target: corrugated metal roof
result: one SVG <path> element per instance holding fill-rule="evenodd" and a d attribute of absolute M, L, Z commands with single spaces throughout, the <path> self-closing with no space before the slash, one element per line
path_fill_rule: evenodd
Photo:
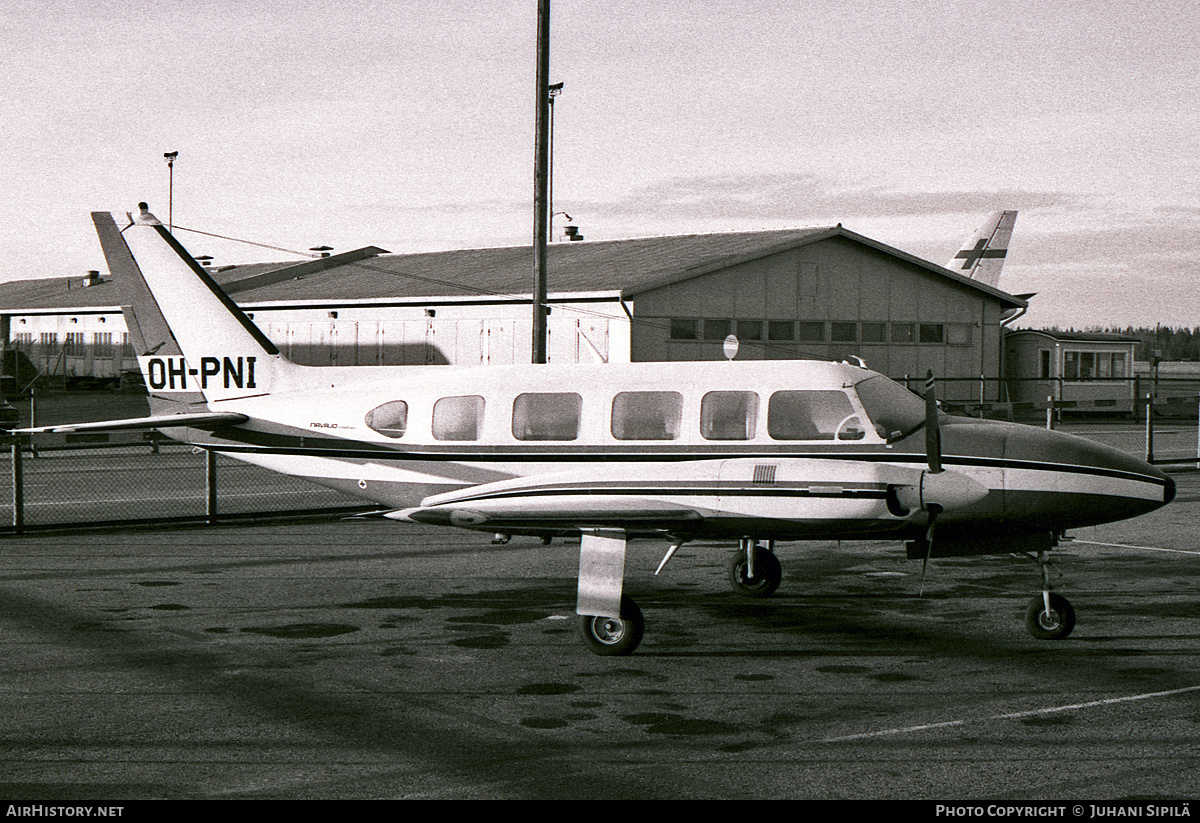
<path fill-rule="evenodd" d="M 561 242 L 549 244 L 547 262 L 549 292 L 617 292 L 626 296 L 837 235 L 859 242 L 989 294 L 1008 306 L 1024 306 L 1025 301 L 837 226 L 832 227 L 651 237 L 606 241 Z M 365 300 L 395 298 L 454 297 L 531 294 L 532 246 L 381 255 L 236 293 L 238 302 Z M 34 309 L 106 307 L 120 305 L 119 293 L 111 282 L 68 290 L 63 279 L 14 282 L 0 286 L 0 311 L 15 312 Z M 248 265 L 212 272 L 219 284 L 241 281 L 294 263 Z"/>

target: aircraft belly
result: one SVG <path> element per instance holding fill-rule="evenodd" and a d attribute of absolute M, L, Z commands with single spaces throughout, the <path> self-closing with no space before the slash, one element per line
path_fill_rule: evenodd
<path fill-rule="evenodd" d="M 398 508 L 415 506 L 428 496 L 495 480 L 498 475 L 494 470 L 486 468 L 474 469 L 464 464 L 440 462 L 420 462 L 388 463 L 367 459 L 252 452 L 232 452 L 229 457 L 280 473 L 304 478 L 323 486 L 336 489 L 355 497 Z"/>

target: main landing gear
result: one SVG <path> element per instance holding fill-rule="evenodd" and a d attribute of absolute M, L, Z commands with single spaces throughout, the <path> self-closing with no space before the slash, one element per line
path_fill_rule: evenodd
<path fill-rule="evenodd" d="M 620 603 L 620 617 L 613 617 L 582 615 L 578 618 L 580 633 L 585 645 L 593 653 L 604 656 L 621 656 L 631 654 L 640 642 L 644 633 L 644 620 L 641 610 L 629 596 L 622 596 Z"/>
<path fill-rule="evenodd" d="M 768 548 L 763 547 L 750 538 L 742 538 L 737 552 L 732 557 L 728 569 L 729 578 L 734 591 L 741 595 L 752 598 L 765 598 L 770 596 L 777 590 L 782 578 L 781 564 L 774 553 L 774 541 L 768 541 Z"/>
<path fill-rule="evenodd" d="M 1039 564 L 1042 578 L 1042 593 L 1031 600 L 1028 606 L 1025 617 L 1026 628 L 1034 638 L 1046 640 L 1056 640 L 1066 638 L 1073 630 L 1076 618 L 1074 608 L 1067 598 L 1051 591 L 1049 572 L 1050 562 L 1046 551 L 1039 551 L 1036 556 L 1028 555 Z"/>
<path fill-rule="evenodd" d="M 586 647 L 595 654 L 606 656 L 630 655 L 637 647 L 644 636 L 645 623 L 641 610 L 633 600 L 622 592 L 627 535 L 621 530 L 595 530 L 581 534 L 580 566 L 577 608 L 579 632 Z M 769 540 L 765 548 L 752 538 L 742 538 L 729 567 L 729 578 L 736 593 L 753 598 L 766 598 L 776 591 L 782 579 L 781 565 L 774 553 L 774 542 Z M 659 567 L 659 571 L 685 541 L 680 538 L 671 546 Z"/>

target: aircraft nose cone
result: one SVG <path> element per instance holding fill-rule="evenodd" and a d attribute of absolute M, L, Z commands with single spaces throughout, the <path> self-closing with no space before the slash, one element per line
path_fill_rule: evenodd
<path fill-rule="evenodd" d="M 1026 426 L 1010 429 L 1005 440 L 1005 458 L 1026 467 L 1030 483 L 1029 492 L 1025 494 L 1008 494 L 1008 501 L 1023 510 L 1018 513 L 1032 517 L 1040 512 L 1053 522 L 1066 529 L 1120 520 L 1149 512 L 1170 502 L 1175 497 L 1175 482 L 1159 469 L 1138 458 L 1094 441 L 1064 433 Z M 1038 490 L 1033 487 L 1039 477 L 1053 484 L 1053 489 Z"/>

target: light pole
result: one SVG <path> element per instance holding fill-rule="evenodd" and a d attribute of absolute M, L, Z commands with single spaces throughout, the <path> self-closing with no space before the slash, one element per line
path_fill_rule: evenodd
<path fill-rule="evenodd" d="M 164 157 L 167 161 L 169 169 L 169 231 L 173 232 L 173 164 L 178 155 L 178 151 L 164 153 Z"/>
<path fill-rule="evenodd" d="M 548 164 L 549 70 L 550 0 L 538 0 L 537 66 L 535 92 L 536 117 L 535 122 L 533 275 L 532 303 L 533 309 L 532 362 L 536 364 L 547 364 L 547 325 L 546 298 L 547 294 L 546 275 L 547 239 L 549 223 L 547 168 Z"/>
<path fill-rule="evenodd" d="M 554 214 L 553 207 L 553 150 L 554 128 L 554 108 L 555 98 L 561 94 L 564 84 L 562 82 L 548 86 L 549 121 L 547 189 L 548 187 L 547 210 L 550 216 L 549 241 L 553 242 L 553 232 L 552 223 Z"/>

